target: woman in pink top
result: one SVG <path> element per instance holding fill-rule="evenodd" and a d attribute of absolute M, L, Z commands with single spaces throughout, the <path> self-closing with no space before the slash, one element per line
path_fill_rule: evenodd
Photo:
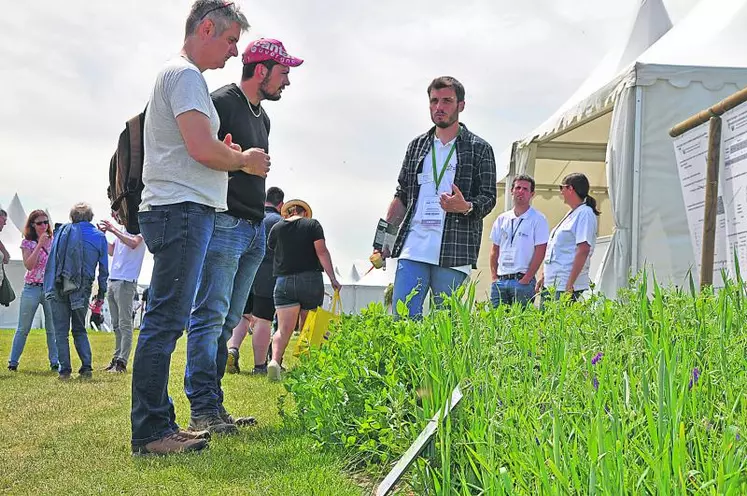
<path fill-rule="evenodd" d="M 24 264 L 27 270 L 24 280 L 25 284 L 20 299 L 19 323 L 13 341 L 9 360 L 8 369 L 16 372 L 35 314 L 40 304 L 43 308 L 50 368 L 54 371 L 58 369 L 58 357 L 50 303 L 44 298 L 43 285 L 44 275 L 48 257 L 52 242 L 52 232 L 48 216 L 43 210 L 34 210 L 28 217 L 24 231 L 24 239 L 21 244 Z"/>

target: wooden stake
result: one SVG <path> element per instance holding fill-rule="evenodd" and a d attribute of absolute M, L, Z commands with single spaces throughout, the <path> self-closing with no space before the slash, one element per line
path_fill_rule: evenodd
<path fill-rule="evenodd" d="M 709 126 L 709 137 L 706 176 L 703 232 L 702 241 L 702 249 L 700 283 L 701 290 L 707 286 L 713 286 L 715 250 L 715 240 L 718 204 L 718 189 L 721 140 L 721 126 L 722 122 L 720 116 L 710 117 Z"/>

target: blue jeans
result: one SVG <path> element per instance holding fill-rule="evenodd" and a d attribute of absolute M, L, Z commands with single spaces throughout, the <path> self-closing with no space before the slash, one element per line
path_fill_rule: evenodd
<path fill-rule="evenodd" d="M 70 295 L 66 295 L 60 298 L 51 298 L 50 302 L 53 318 L 53 322 L 56 338 L 56 343 L 59 362 L 59 374 L 70 374 L 72 370 L 69 345 L 69 333 L 72 329 L 74 345 L 81 362 L 79 373 L 92 371 L 92 353 L 85 325 L 85 318 L 88 311 L 87 307 L 71 309 Z M 90 296 L 90 287 L 86 296 L 87 300 Z"/>
<path fill-rule="evenodd" d="M 542 293 L 542 301 L 546 300 L 551 298 L 555 300 L 560 300 L 561 298 L 566 292 L 557 290 L 553 293 L 547 288 L 543 288 Z M 569 298 L 571 302 L 577 302 L 585 290 L 576 290 L 571 293 Z"/>
<path fill-rule="evenodd" d="M 8 363 L 12 366 L 18 366 L 30 330 L 32 326 L 34 317 L 40 304 L 43 310 L 49 361 L 51 367 L 58 364 L 58 356 L 51 309 L 50 303 L 45 299 L 44 294 L 43 287 L 27 284 L 25 284 L 21 293 L 18 326 L 13 339 L 10 357 Z"/>
<path fill-rule="evenodd" d="M 393 291 L 393 312 L 395 317 L 399 317 L 397 310 L 397 301 L 406 302 L 408 296 L 414 289 L 418 289 L 407 306 L 409 316 L 416 318 L 421 318 L 424 300 L 430 288 L 436 307 L 440 307 L 443 301 L 442 292 L 448 296 L 466 280 L 467 274 L 451 268 L 446 268 L 427 263 L 408 260 L 398 260 Z"/>
<path fill-rule="evenodd" d="M 132 446 L 141 446 L 177 431 L 174 408 L 168 393 L 168 384 L 171 355 L 188 322 L 192 305 L 215 222 L 215 210 L 211 207 L 189 202 L 153 207 L 148 211 L 139 212 L 138 218 L 143 238 L 154 259 L 147 309 L 144 315 L 133 361 L 131 425 L 132 423 Z"/>
<path fill-rule="evenodd" d="M 215 221 L 215 228 L 207 252 L 187 331 L 187 362 L 184 382 L 186 395 L 190 401 L 192 417 L 218 414 L 223 402 L 221 383 L 225 370 L 228 353 L 227 342 L 231 337 L 233 328 L 239 323 L 257 270 L 263 258 L 265 250 L 265 228 L 262 222 L 251 222 L 223 213 L 217 213 Z"/>
<path fill-rule="evenodd" d="M 536 278 L 532 278 L 528 284 L 520 284 L 518 280 L 513 279 L 509 280 L 498 280 L 493 283 L 491 287 L 491 302 L 494 308 L 501 304 L 510 305 L 514 303 L 525 305 L 531 301 L 535 294 Z"/>

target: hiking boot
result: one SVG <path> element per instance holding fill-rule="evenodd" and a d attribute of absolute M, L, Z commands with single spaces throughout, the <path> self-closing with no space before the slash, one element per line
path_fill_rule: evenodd
<path fill-rule="evenodd" d="M 17 372 L 18 366 L 16 365 L 8 365 L 8 370 L 12 372 Z"/>
<path fill-rule="evenodd" d="M 83 371 L 79 371 L 79 379 L 83 380 L 87 380 L 92 379 L 92 370 L 81 370 Z"/>
<path fill-rule="evenodd" d="M 189 439 L 200 439 L 209 440 L 211 439 L 211 435 L 209 431 L 191 431 L 187 430 L 179 429 L 179 433 L 180 435 Z"/>
<path fill-rule="evenodd" d="M 165 436 L 160 439 L 150 442 L 143 446 L 133 447 L 132 451 L 134 456 L 153 455 L 166 455 L 184 453 L 198 451 L 208 447 L 208 441 L 205 439 L 191 439 L 180 432 L 176 432 Z"/>
<path fill-rule="evenodd" d="M 228 353 L 226 368 L 226 373 L 232 374 L 236 374 L 240 373 L 239 358 L 239 350 L 236 348 L 229 348 Z"/>
<path fill-rule="evenodd" d="M 71 372 L 61 372 L 58 377 L 59 380 L 62 381 L 69 381 L 71 378 Z"/>
<path fill-rule="evenodd" d="M 267 364 L 266 362 L 263 364 L 259 365 L 255 365 L 253 369 L 250 374 L 253 375 L 266 375 L 267 373 Z"/>
<path fill-rule="evenodd" d="M 286 371 L 276 360 L 271 360 L 267 366 L 267 376 L 269 381 L 273 382 L 277 382 L 281 381 L 281 371 Z"/>
<path fill-rule="evenodd" d="M 112 359 L 108 365 L 102 370 L 106 371 L 110 371 L 115 368 L 117 360 L 116 358 L 112 358 Z"/>
<path fill-rule="evenodd" d="M 109 373 L 125 373 L 127 372 L 126 365 L 124 361 L 118 359 L 115 363 L 114 367 L 108 370 Z"/>
<path fill-rule="evenodd" d="M 192 416 L 188 428 L 191 431 L 207 431 L 211 434 L 218 434 L 231 435 L 238 434 L 238 429 L 235 424 L 226 423 L 218 414 L 211 414 L 213 415 L 197 416 L 199 417 Z"/>
<path fill-rule="evenodd" d="M 238 427 L 248 427 L 257 425 L 257 421 L 255 417 L 250 416 L 244 417 L 237 417 L 235 418 L 224 409 L 221 409 L 219 416 L 225 423 L 234 425 Z"/>
<path fill-rule="evenodd" d="M 54 371 L 58 371 L 59 369 L 59 364 L 57 363 L 55 364 L 50 364 L 50 370 Z"/>

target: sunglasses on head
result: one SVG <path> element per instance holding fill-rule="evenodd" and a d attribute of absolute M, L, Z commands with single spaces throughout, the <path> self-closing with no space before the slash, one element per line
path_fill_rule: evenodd
<path fill-rule="evenodd" d="M 227 2 L 222 5 L 215 7 L 212 8 L 205 12 L 200 19 L 200 21 L 204 20 L 207 15 L 217 10 L 229 7 L 234 5 L 234 3 L 232 2 Z"/>
<path fill-rule="evenodd" d="M 48 220 L 42 220 L 44 221 L 38 221 L 33 223 L 37 226 L 47 225 L 48 226 L 50 224 Z"/>

